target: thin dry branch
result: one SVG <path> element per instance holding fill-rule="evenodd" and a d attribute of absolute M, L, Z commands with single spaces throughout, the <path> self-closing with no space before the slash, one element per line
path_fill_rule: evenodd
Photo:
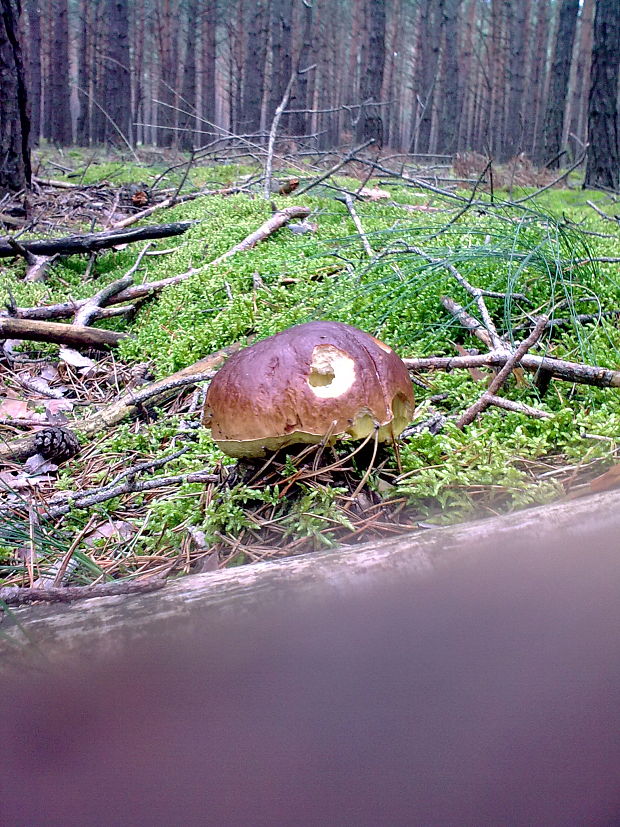
<path fill-rule="evenodd" d="M 185 233 L 195 222 L 189 221 L 157 225 L 152 225 L 127 231 L 116 229 L 96 233 L 82 234 L 54 239 L 40 239 L 28 241 L 20 240 L 20 245 L 29 253 L 46 256 L 82 254 L 113 247 L 120 244 L 132 243 L 137 241 L 175 236 Z M 17 255 L 14 246 L 8 241 L 0 241 L 0 257 L 8 257 Z"/>
<path fill-rule="evenodd" d="M 366 253 L 372 259 L 374 252 L 369 242 L 360 219 L 355 209 L 352 196 L 348 193 L 344 193 L 343 199 L 354 223 L 360 237 Z"/>
<path fill-rule="evenodd" d="M 601 387 L 620 387 L 620 371 L 557 359 L 550 357 L 525 354 L 520 362 L 519 367 L 531 372 L 547 371 L 553 378 L 565 381 Z M 484 326 L 470 315 L 463 307 L 449 297 L 443 297 L 441 301 L 443 305 L 464 327 L 478 337 L 487 347 L 491 348 L 491 340 Z"/>
<path fill-rule="evenodd" d="M 105 597 L 118 595 L 143 594 L 161 589 L 166 585 L 167 573 L 163 575 L 156 575 L 146 578 L 110 582 L 84 586 L 52 587 L 0 587 L 0 602 L 9 605 L 22 605 L 39 602 L 54 603 L 67 603 L 95 597 Z"/>
<path fill-rule="evenodd" d="M 344 166 L 356 158 L 357 153 L 374 143 L 374 139 L 370 139 L 355 147 L 344 157 L 323 174 L 313 180 L 303 187 L 297 190 L 297 196 L 301 195 L 305 193 L 333 175 L 337 172 Z"/>
<path fill-rule="evenodd" d="M 475 403 L 462 414 L 457 423 L 457 427 L 462 429 L 473 422 L 489 405 L 494 404 L 497 392 L 504 384 L 514 369 L 521 361 L 528 351 L 540 338 L 545 329 L 549 317 L 541 316 L 530 334 L 520 344 L 493 379 L 488 388 Z"/>
<path fill-rule="evenodd" d="M 121 340 L 127 338 L 128 334 L 92 328 L 80 325 L 69 325 L 52 322 L 32 320 L 8 317 L 0 317 L 0 339 L 17 339 L 64 344 L 74 347 L 92 347 L 100 349 L 117 346 Z"/>
<path fill-rule="evenodd" d="M 291 220 L 297 218 L 306 218 L 310 213 L 310 208 L 298 205 L 283 208 L 275 213 L 257 229 L 236 245 L 215 259 L 178 275 L 157 281 L 133 285 L 108 299 L 108 304 L 131 302 L 150 295 L 166 287 L 178 284 L 209 267 L 216 266 L 236 254 L 249 250 L 284 226 Z M 66 318 L 73 316 L 88 300 L 83 299 L 76 301 L 69 301 L 45 307 L 27 308 L 14 308 L 12 313 L 19 318 L 28 319 Z"/>
<path fill-rule="evenodd" d="M 485 291 L 472 285 L 451 263 L 444 260 L 430 256 L 421 249 L 411 245 L 408 249 L 428 261 L 446 268 L 461 286 L 474 298 L 493 348 L 501 350 L 505 345 L 496 328 L 484 300 Z"/>

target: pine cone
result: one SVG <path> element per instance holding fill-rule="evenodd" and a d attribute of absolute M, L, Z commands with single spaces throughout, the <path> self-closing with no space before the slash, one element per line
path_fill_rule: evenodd
<path fill-rule="evenodd" d="M 80 450 L 79 442 L 73 432 L 67 429 L 59 427 L 50 427 L 38 431 L 35 435 L 35 443 L 37 451 L 41 456 L 58 464 L 67 460 L 78 454 Z"/>

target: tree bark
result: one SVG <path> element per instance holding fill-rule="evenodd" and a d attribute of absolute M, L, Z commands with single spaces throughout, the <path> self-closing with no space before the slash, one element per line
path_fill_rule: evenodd
<path fill-rule="evenodd" d="M 131 120 L 130 70 L 129 29 L 129 21 L 128 0 L 106 0 L 106 14 L 108 25 L 106 64 L 106 112 L 109 117 L 106 120 L 106 138 L 109 143 L 116 145 L 133 144 L 133 126 Z"/>
<path fill-rule="evenodd" d="M 15 0 L 0 0 L 0 195 L 7 191 L 17 191 L 30 184 L 31 176 L 29 141 L 30 131 L 30 122 L 28 113 L 24 66 L 18 33 L 19 5 Z"/>
<path fill-rule="evenodd" d="M 183 76 L 179 120 L 180 135 L 179 140 L 180 147 L 187 150 L 193 149 L 195 145 L 195 138 L 196 84 L 196 62 L 197 4 L 196 0 L 188 0 L 187 9 L 187 24 L 185 57 L 183 67 Z"/>
<path fill-rule="evenodd" d="M 30 139 L 33 145 L 38 145 L 40 136 L 41 120 L 41 88 L 42 78 L 41 55 L 41 26 L 40 17 L 41 13 L 39 0 L 28 0 L 26 8 L 28 23 L 28 64 L 27 79 L 28 95 L 31 117 L 31 126 Z"/>
<path fill-rule="evenodd" d="M 53 4 L 52 33 L 48 86 L 47 93 L 49 97 L 50 109 L 50 130 L 49 137 L 51 142 L 58 145 L 69 145 L 72 141 L 72 124 L 70 108 L 70 83 L 69 70 L 70 66 L 69 49 L 69 13 L 67 0 L 54 0 Z"/>
<path fill-rule="evenodd" d="M 380 108 L 376 105 L 380 102 L 385 63 L 385 35 L 386 19 L 385 0 L 367 0 L 367 16 L 368 24 L 367 29 L 366 58 L 362 66 L 361 73 L 359 95 L 359 101 L 362 105 L 358 126 L 358 140 L 362 141 L 372 139 L 377 147 L 381 147 L 383 143 L 383 122 Z"/>
<path fill-rule="evenodd" d="M 579 0 L 562 0 L 560 11 L 558 27 L 554 50 L 543 131 L 544 135 L 544 152 L 538 157 L 541 163 L 549 162 L 550 168 L 558 168 L 560 164 L 558 156 L 562 149 L 562 140 L 564 124 L 564 117 L 575 33 L 579 8 Z"/>
<path fill-rule="evenodd" d="M 594 34 L 588 116 L 589 149 L 584 187 L 599 187 L 617 191 L 620 185 L 620 140 L 618 122 L 618 105 L 617 101 L 620 64 L 620 4 L 615 0 L 598 0 L 594 20 Z"/>

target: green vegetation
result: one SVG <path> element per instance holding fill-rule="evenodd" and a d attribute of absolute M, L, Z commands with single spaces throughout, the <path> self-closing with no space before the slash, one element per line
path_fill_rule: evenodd
<path fill-rule="evenodd" d="M 474 303 L 443 265 L 451 263 L 476 286 L 506 295 L 487 301 L 500 330 L 518 340 L 528 314 L 545 311 L 570 322 L 544 341 L 546 350 L 554 356 L 616 368 L 620 362 L 620 331 L 614 318 L 583 326 L 575 316 L 620 307 L 619 264 L 596 262 L 599 257 L 620 257 L 620 241 L 615 225 L 602 219 L 585 202 L 592 199 L 611 215 L 620 208 L 600 193 L 554 189 L 516 206 L 481 195 L 482 204 L 455 218 L 461 204 L 421 190 L 394 185 L 388 201 L 358 203 L 356 208 L 376 255 L 372 262 L 365 253 L 345 205 L 334 199 L 334 190 L 317 188 L 298 200 L 311 208 L 318 232 L 299 235 L 285 228 L 255 248 L 212 268 L 207 263 L 241 240 L 271 215 L 270 205 L 257 195 L 207 196 L 178 206 L 148 220 L 196 220 L 187 234 L 157 244 L 169 254 L 144 259 L 140 277 L 147 281 L 166 278 L 199 266 L 201 272 L 145 303 L 129 326 L 120 319 L 106 324 L 134 335 L 118 349 L 121 360 L 149 362 L 156 376 L 164 376 L 248 335 L 262 338 L 297 323 L 323 318 L 348 322 L 381 337 L 404 356 L 455 354 L 454 341 L 469 347 L 480 347 L 440 305 L 440 296 L 450 295 L 476 316 Z M 400 450 L 401 476 L 392 475 L 389 496 L 406 497 L 416 520 L 453 521 L 478 512 L 488 513 L 551 500 L 563 493 L 563 467 L 577 480 L 585 467 L 600 471 L 616 456 L 620 434 L 620 396 L 617 390 L 592 388 L 554 381 L 542 400 L 529 377 L 509 381 L 503 392 L 508 398 L 536 405 L 554 415 L 547 421 L 491 409 L 463 433 L 449 420 L 477 399 L 486 385 L 461 371 L 424 375 L 427 388 L 416 390 L 419 422 L 436 410 L 449 418 L 439 435 L 422 432 L 409 438 Z M 203 486 L 190 483 L 158 497 L 131 501 L 148 503 L 148 526 L 130 546 L 135 554 L 181 545 L 181 526 L 198 526 L 210 542 L 251 527 L 246 506 L 262 504 L 285 522 L 287 535 L 312 537 L 317 547 L 334 542 L 325 525 L 331 520 L 345 526 L 348 517 L 334 505 L 339 490 L 323 486 L 307 486 L 298 498 L 287 503 L 276 485 L 260 490 L 241 485 L 198 507 Z M 48 284 L 31 286 L 14 280 L 19 264 L 6 268 L 0 287 L 22 306 L 87 296 L 129 270 L 138 252 L 133 246 L 99 256 L 93 281 L 83 282 L 84 260 L 75 256 L 55 266 Z M 183 422 L 165 414 L 155 423 L 120 427 L 100 442 L 99 451 L 128 464 L 173 450 Z M 198 430 L 184 455 L 152 475 L 161 477 L 214 466 L 223 459 L 204 430 Z M 90 164 L 83 178 L 88 183 L 102 176 L 114 181 L 153 180 L 153 168 Z M 187 186 L 203 186 L 210 181 L 228 184 L 252 173 L 250 168 L 229 166 L 193 169 Z M 78 458 L 62 468 L 60 485 L 68 488 L 84 461 Z M 413 244 L 441 262 L 434 265 L 407 249 Z M 85 516 L 76 511 L 70 519 L 74 529 L 85 523 Z M 100 505 L 101 514 L 113 514 L 114 502 Z M 296 200 L 275 196 L 273 202 L 282 207 Z M 340 184 L 354 189 L 360 182 L 340 178 Z M 102 471 L 90 484 L 104 482 Z M 170 187 L 183 174 L 175 170 Z M 514 190 L 515 200 L 529 194 Z"/>

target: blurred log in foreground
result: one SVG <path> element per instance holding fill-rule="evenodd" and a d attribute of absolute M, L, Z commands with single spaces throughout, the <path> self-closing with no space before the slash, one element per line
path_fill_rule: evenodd
<path fill-rule="evenodd" d="M 620 514 L 617 492 L 363 547 L 185 578 L 159 592 L 134 598 L 101 598 L 73 606 L 30 608 L 12 616 L 37 646 L 36 671 L 0 681 L 6 702 L 0 714 L 0 735 L 5 751 L 1 807 L 5 823 L 36 823 L 44 811 L 46 824 L 322 824 L 522 824 L 613 823 L 618 813 L 620 650 L 620 556 L 616 551 Z M 3 623 L 5 655 L 18 629 Z"/>

